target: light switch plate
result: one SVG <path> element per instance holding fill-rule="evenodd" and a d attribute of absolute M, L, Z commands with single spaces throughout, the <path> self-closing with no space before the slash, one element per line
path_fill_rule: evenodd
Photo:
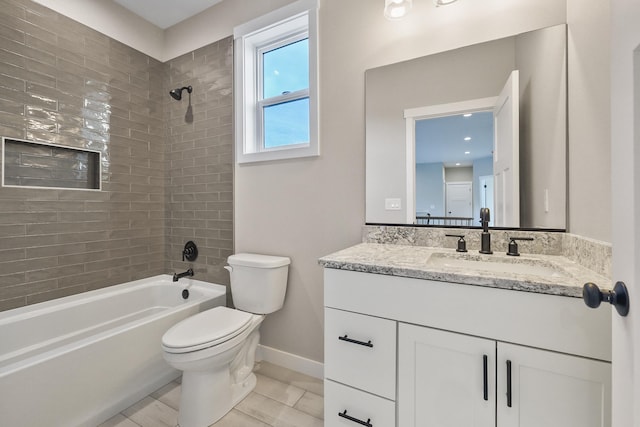
<path fill-rule="evenodd" d="M 385 201 L 385 209 L 388 210 L 401 210 L 401 199 L 399 198 L 386 198 Z"/>

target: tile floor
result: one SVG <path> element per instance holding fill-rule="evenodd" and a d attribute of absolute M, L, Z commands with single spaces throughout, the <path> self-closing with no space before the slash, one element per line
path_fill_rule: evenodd
<path fill-rule="evenodd" d="M 216 427 L 323 427 L 323 384 L 321 380 L 263 361 L 258 363 L 256 367 L 257 385 L 251 393 L 224 417 L 212 426 Z M 176 427 L 181 387 L 178 380 L 165 386 L 103 423 L 98 427 Z"/>

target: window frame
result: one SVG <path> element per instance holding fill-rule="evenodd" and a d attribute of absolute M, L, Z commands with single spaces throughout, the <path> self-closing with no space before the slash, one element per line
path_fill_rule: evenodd
<path fill-rule="evenodd" d="M 317 0 L 301 0 L 234 28 L 235 70 L 234 69 L 236 163 L 247 163 L 314 156 L 319 156 L 318 117 Z M 262 101 L 261 53 L 272 50 L 278 46 L 284 46 L 308 38 L 309 56 L 309 88 L 269 98 L 268 103 Z M 266 148 L 263 141 L 264 129 L 264 107 L 302 99 L 309 98 L 309 143 L 286 145 Z"/>
<path fill-rule="evenodd" d="M 255 149 L 256 152 L 264 152 L 276 150 L 299 148 L 307 147 L 309 142 L 298 144 L 289 144 L 273 147 L 266 147 L 264 111 L 266 107 L 280 105 L 290 102 L 310 98 L 309 93 L 309 88 L 290 92 L 285 94 L 264 98 L 264 82 L 263 55 L 274 50 L 290 45 L 309 38 L 307 30 L 287 34 L 279 38 L 257 46 L 255 50 L 257 71 L 256 74 L 257 93 L 256 108 L 256 115 L 257 121 Z"/>

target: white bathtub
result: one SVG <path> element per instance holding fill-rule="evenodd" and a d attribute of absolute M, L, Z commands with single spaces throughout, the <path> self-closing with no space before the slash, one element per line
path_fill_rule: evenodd
<path fill-rule="evenodd" d="M 162 359 L 161 337 L 168 328 L 182 319 L 203 310 L 226 303 L 224 286 L 183 278 L 176 284 L 169 275 L 161 275 L 0 313 L 0 425 L 15 427 L 60 427 L 83 426 L 94 427 L 178 376 L 179 372 L 174 370 Z M 187 288 L 190 295 L 185 301 L 181 294 Z"/>

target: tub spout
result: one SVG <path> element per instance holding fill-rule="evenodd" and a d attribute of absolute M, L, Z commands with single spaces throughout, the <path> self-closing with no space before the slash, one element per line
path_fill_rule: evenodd
<path fill-rule="evenodd" d="M 194 276 L 194 272 L 193 269 L 189 268 L 188 270 L 182 273 L 174 273 L 173 278 L 173 282 L 177 282 L 180 278 L 187 277 L 187 276 L 192 277 Z"/>

